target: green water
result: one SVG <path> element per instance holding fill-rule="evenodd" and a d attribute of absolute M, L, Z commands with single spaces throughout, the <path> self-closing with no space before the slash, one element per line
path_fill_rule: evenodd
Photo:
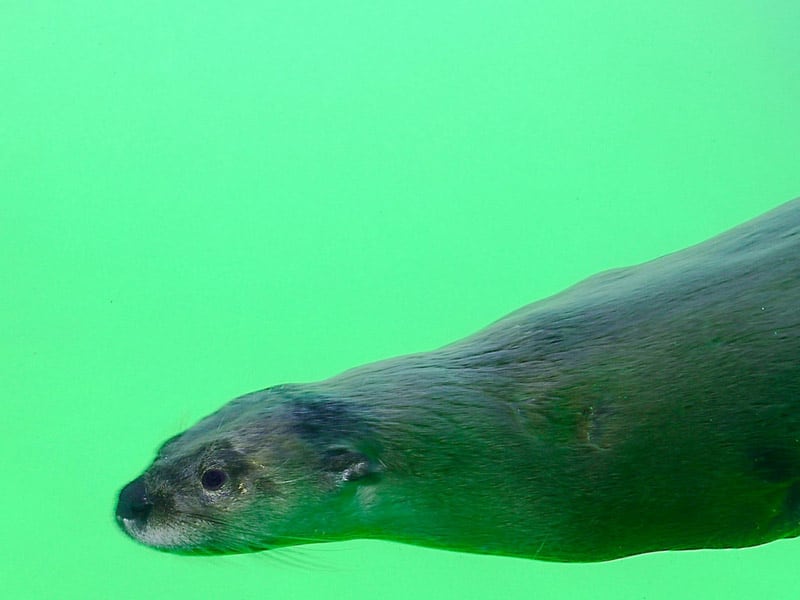
<path fill-rule="evenodd" d="M 799 540 L 749 550 L 658 554 L 593 565 L 569 565 L 441 552 L 381 542 L 356 542 L 228 558 L 182 558 L 142 548 L 118 532 L 111 517 L 118 489 L 148 464 L 159 443 L 236 395 L 273 384 L 323 378 L 360 363 L 440 346 L 599 270 L 639 262 L 697 242 L 800 194 L 800 5 L 796 2 L 386 2 L 0 2 L 0 392 L 2 396 L 2 535 L 0 571 L 3 598 L 382 598 L 521 598 L 620 599 L 798 597 Z"/>

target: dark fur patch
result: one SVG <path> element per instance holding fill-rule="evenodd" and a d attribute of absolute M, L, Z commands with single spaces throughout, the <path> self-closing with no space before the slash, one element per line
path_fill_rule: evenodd
<path fill-rule="evenodd" d="M 293 390 L 282 394 L 290 400 L 287 407 L 290 430 L 302 438 L 317 445 L 345 445 L 345 441 L 353 442 L 357 439 L 363 439 L 367 433 L 366 423 L 362 416 L 363 408 L 341 400 L 301 390 Z"/>
<path fill-rule="evenodd" d="M 792 452 L 784 448 L 774 447 L 772 448 L 762 448 L 752 452 L 751 458 L 753 467 L 759 477 L 763 480 L 772 483 L 779 483 L 796 479 L 800 474 L 800 464 L 798 464 L 798 457 L 796 452 Z"/>

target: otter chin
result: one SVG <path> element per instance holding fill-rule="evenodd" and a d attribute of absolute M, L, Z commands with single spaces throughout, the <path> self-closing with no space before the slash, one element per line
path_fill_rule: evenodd
<path fill-rule="evenodd" d="M 552 297 L 524 307 L 471 336 L 440 349 L 365 365 L 318 383 L 281 385 L 241 396 L 162 445 L 151 467 L 120 491 L 115 518 L 124 532 L 143 544 L 166 551 L 189 554 L 242 553 L 292 545 L 362 538 L 383 539 L 452 550 L 562 561 L 602 561 L 653 551 L 753 546 L 800 534 L 800 202 L 799 198 L 701 244 L 643 264 L 598 274 Z"/>

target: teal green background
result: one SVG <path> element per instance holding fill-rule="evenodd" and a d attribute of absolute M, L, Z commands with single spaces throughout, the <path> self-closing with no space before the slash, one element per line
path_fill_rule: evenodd
<path fill-rule="evenodd" d="M 0 578 L 5 598 L 443 598 L 520 598 L 621 599 L 797 597 L 800 541 L 784 541 L 749 550 L 653 554 L 604 564 L 568 565 L 435 551 L 389 543 L 359 541 L 224 558 L 179 558 L 138 546 L 118 531 L 111 517 L 118 489 L 145 468 L 160 442 L 239 394 L 282 382 L 322 379 L 359 363 L 438 347 L 599 270 L 643 261 L 703 240 L 800 194 L 800 4 L 794 1 L 618 2 L 419 2 L 48 2 L 0 2 L 0 391 L 3 401 Z"/>

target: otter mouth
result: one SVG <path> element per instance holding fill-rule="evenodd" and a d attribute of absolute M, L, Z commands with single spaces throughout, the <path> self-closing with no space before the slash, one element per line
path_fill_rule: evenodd
<path fill-rule="evenodd" d="M 155 505 L 149 497 L 143 477 L 139 477 L 125 486 L 120 492 L 116 509 L 116 522 L 124 532 L 135 539 L 149 545 L 156 545 L 149 538 L 148 532 L 151 528 L 148 524 Z"/>
<path fill-rule="evenodd" d="M 191 553 L 194 551 L 192 546 L 187 546 L 188 541 L 185 528 L 177 526 L 168 526 L 154 527 L 146 525 L 143 526 L 139 523 L 130 519 L 117 517 L 117 521 L 119 525 L 124 532 L 135 540 L 149 547 L 170 552 Z"/>
<path fill-rule="evenodd" d="M 137 541 L 154 548 L 172 551 L 180 551 L 184 548 L 196 546 L 199 542 L 196 521 L 201 521 L 198 517 L 178 519 L 172 518 L 168 519 L 158 518 L 158 514 L 167 511 L 160 499 L 157 503 L 149 494 L 143 477 L 139 477 L 124 487 L 120 492 L 116 510 L 116 521 L 122 531 Z"/>

